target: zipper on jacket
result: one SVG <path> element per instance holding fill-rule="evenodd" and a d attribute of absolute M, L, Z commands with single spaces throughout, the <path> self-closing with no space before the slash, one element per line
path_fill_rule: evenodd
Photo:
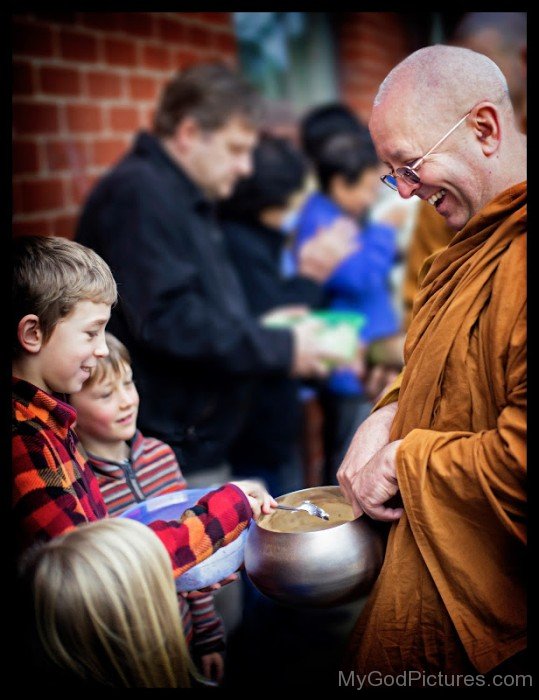
<path fill-rule="evenodd" d="M 130 459 L 118 463 L 124 473 L 126 480 L 127 484 L 134 496 L 137 502 L 141 502 L 147 499 L 146 498 L 139 485 Z"/>

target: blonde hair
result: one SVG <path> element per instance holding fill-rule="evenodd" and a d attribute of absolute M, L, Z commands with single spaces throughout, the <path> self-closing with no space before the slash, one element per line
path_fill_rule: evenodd
<path fill-rule="evenodd" d="M 89 388 L 100 382 L 111 374 L 117 377 L 122 376 L 124 369 L 124 365 L 131 366 L 131 360 L 130 355 L 125 345 L 111 333 L 105 332 L 105 338 L 109 353 L 106 357 L 98 357 L 95 368 L 90 376 L 83 384 L 83 389 Z"/>
<path fill-rule="evenodd" d="M 85 300 L 112 305 L 117 301 L 117 288 L 109 266 L 96 252 L 76 242 L 58 237 L 31 236 L 16 239 L 13 243 L 13 319 L 14 329 L 13 356 L 19 355 L 21 349 L 17 337 L 17 330 L 20 319 L 29 314 L 34 314 L 38 316 L 44 340 L 48 340 L 59 320 L 68 315 L 79 301 Z"/>
<path fill-rule="evenodd" d="M 189 674 L 199 677 L 187 651 L 169 557 L 163 544 L 149 528 L 133 520 L 119 518 L 102 520 L 82 525 L 34 550 L 26 565 L 26 575 L 31 582 L 38 634 L 44 650 L 54 663 L 88 681 L 115 687 L 190 687 Z"/>

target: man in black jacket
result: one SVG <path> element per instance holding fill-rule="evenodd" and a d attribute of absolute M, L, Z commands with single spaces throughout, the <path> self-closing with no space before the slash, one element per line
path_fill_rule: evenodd
<path fill-rule="evenodd" d="M 258 94 L 234 72 L 223 65 L 197 65 L 174 77 L 164 90 L 156 112 L 153 133 L 139 133 L 131 151 L 96 185 L 85 205 L 78 227 L 77 240 L 97 251 L 109 264 L 118 283 L 119 302 L 111 317 L 110 330 L 126 344 L 132 356 L 135 377 L 141 397 L 139 420 L 141 431 L 171 444 L 188 479 L 200 470 L 227 479 L 226 473 L 219 473 L 227 448 L 243 423 L 247 390 L 253 376 L 318 375 L 326 372 L 313 330 L 306 323 L 292 330 L 265 328 L 250 314 L 244 293 L 227 255 L 214 212 L 214 202 L 230 195 L 238 179 L 251 173 L 251 153 L 256 143 L 260 104 Z"/>

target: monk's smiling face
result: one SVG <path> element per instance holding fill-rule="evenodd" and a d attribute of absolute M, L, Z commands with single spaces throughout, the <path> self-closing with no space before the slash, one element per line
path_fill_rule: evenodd
<path fill-rule="evenodd" d="M 475 134 L 472 114 L 422 162 L 416 170 L 421 181 L 413 186 L 397 176 L 398 191 L 401 197 L 408 198 L 414 195 L 429 202 L 447 221 L 450 226 L 456 230 L 462 228 L 467 222 L 489 199 L 482 182 L 485 166 L 482 162 L 482 151 Z M 398 167 L 407 166 L 412 167 L 416 161 L 426 154 L 464 115 L 432 114 L 424 113 L 420 119 L 415 111 L 407 107 L 401 93 L 385 100 L 373 110 L 369 126 L 378 154 L 387 167 L 387 172 L 394 172 Z"/>
<path fill-rule="evenodd" d="M 525 178 L 525 173 L 515 165 L 514 152 L 522 149 L 514 122 L 514 116 L 505 79 L 499 68 L 487 57 L 467 49 L 439 45 L 425 48 L 410 55 L 390 72 L 380 87 L 374 101 L 369 126 L 379 157 L 393 176 L 397 168 L 413 166 L 420 181 L 411 184 L 399 176 L 396 180 L 399 193 L 404 199 L 414 195 L 431 203 L 454 230 L 460 229 L 501 191 Z M 415 163 L 425 156 L 419 165 Z"/>

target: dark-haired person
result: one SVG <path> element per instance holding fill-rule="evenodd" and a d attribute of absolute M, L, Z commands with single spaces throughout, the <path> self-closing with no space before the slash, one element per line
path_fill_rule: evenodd
<path fill-rule="evenodd" d="M 257 317 L 279 307 L 300 305 L 310 307 L 321 305 L 323 300 L 323 283 L 338 265 L 355 247 L 349 232 L 329 230 L 319 231 L 303 249 L 296 274 L 292 276 L 283 275 L 282 256 L 288 242 L 285 222 L 301 196 L 306 170 L 306 163 L 301 153 L 287 140 L 264 135 L 253 152 L 253 174 L 237 183 L 233 196 L 221 204 L 220 215 L 227 248 L 245 292 L 251 312 Z M 235 474 L 249 473 L 264 478 L 271 492 L 276 494 L 302 487 L 295 470 L 294 447 L 299 428 L 299 416 L 297 399 L 298 381 L 286 376 L 259 379 L 253 386 L 247 421 L 231 448 L 229 458 Z"/>
<path fill-rule="evenodd" d="M 357 133 L 340 133 L 325 141 L 313 162 L 320 190 L 312 194 L 304 205 L 299 217 L 296 234 L 296 249 L 299 253 L 320 226 L 329 226 L 337 219 L 345 216 L 355 223 L 358 248 L 340 264 L 324 284 L 327 309 L 361 312 L 367 319 L 360 333 L 360 339 L 364 344 L 396 334 L 399 326 L 398 317 L 392 301 L 389 276 L 397 255 L 395 229 L 387 224 L 369 222 L 369 210 L 378 196 L 380 184 L 380 164 L 367 128 L 363 126 Z M 323 384 L 319 394 L 324 412 L 324 428 L 326 483 L 336 483 L 336 473 L 353 434 L 372 406 L 359 377 L 348 369 L 339 369 Z"/>
<path fill-rule="evenodd" d="M 175 75 L 163 90 L 154 120 L 153 133 L 139 133 L 131 151 L 97 185 L 85 205 L 78 227 L 77 240 L 96 250 L 108 262 L 121 290 L 119 303 L 112 315 L 109 329 L 129 348 L 141 398 L 140 427 L 144 433 L 170 444 L 193 487 L 227 480 L 230 472 L 224 456 L 244 417 L 246 390 L 251 378 L 260 374 L 280 376 L 315 374 L 323 369 L 312 328 L 266 329 L 250 314 L 243 290 L 227 254 L 214 211 L 216 201 L 229 196 L 238 180 L 250 174 L 260 115 L 260 95 L 233 70 L 221 64 L 199 64 Z"/>
<path fill-rule="evenodd" d="M 352 110 L 344 104 L 339 102 L 331 102 L 313 108 L 304 115 L 300 123 L 300 138 L 302 150 L 311 162 L 315 162 L 318 158 L 322 148 L 329 138 L 342 133 L 361 134 L 364 128 L 358 118 Z"/>

